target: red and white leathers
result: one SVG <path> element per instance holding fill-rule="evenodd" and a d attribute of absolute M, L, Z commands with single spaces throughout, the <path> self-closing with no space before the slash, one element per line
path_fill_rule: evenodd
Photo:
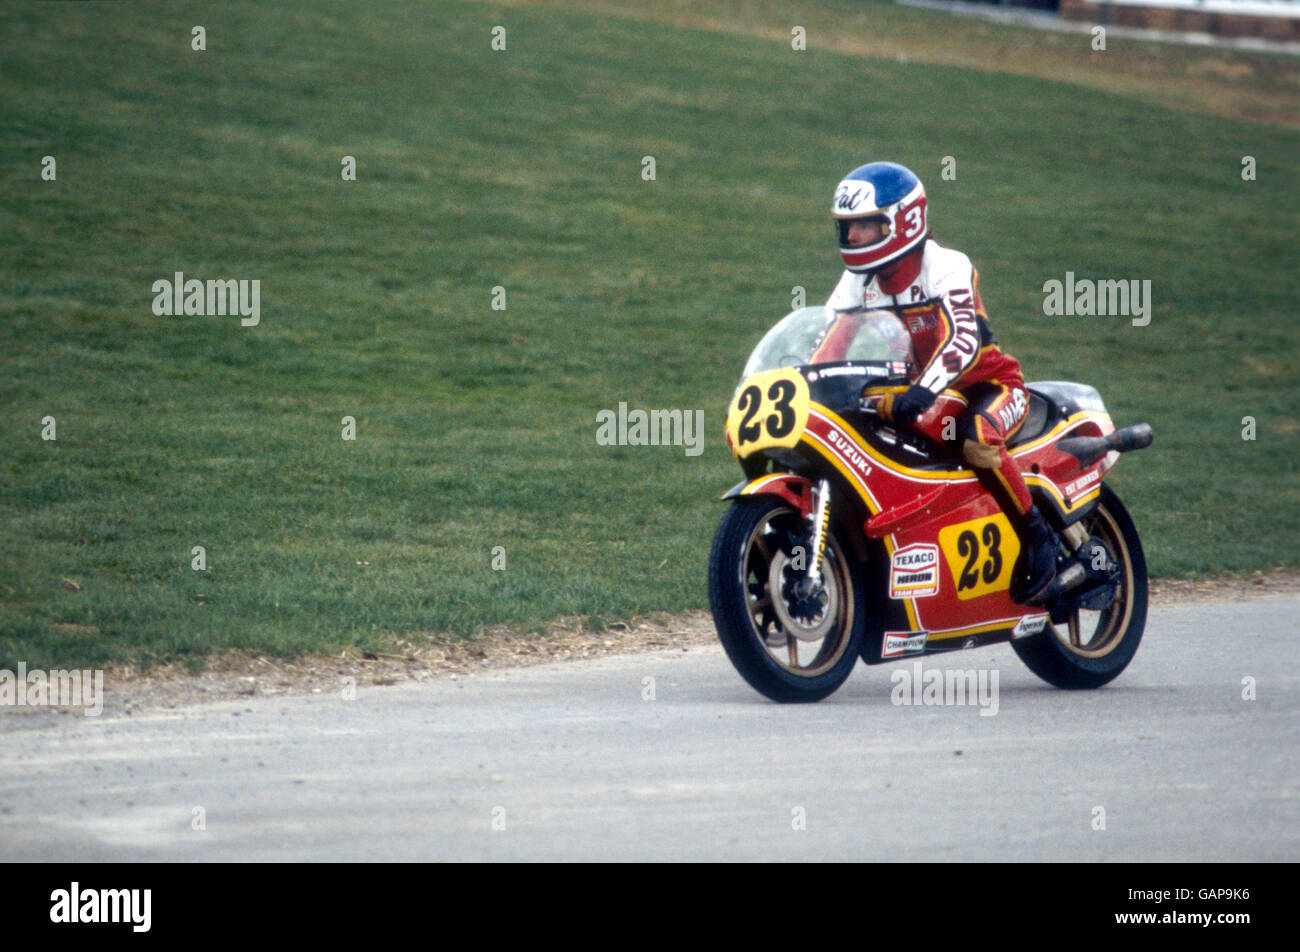
<path fill-rule="evenodd" d="M 1006 499 L 1023 516 L 1034 503 L 1004 442 L 1023 425 L 1029 404 L 1019 363 L 998 348 L 979 296 L 978 274 L 965 254 L 928 240 L 914 252 L 871 274 L 845 271 L 826 305 L 835 314 L 811 362 L 834 361 L 852 339 L 857 322 L 841 319 L 844 312 L 866 308 L 892 311 L 901 320 L 910 337 L 917 371 L 914 382 L 937 395 L 946 388 L 958 390 L 967 398 L 970 408 L 957 422 L 966 461 L 991 477 Z"/>

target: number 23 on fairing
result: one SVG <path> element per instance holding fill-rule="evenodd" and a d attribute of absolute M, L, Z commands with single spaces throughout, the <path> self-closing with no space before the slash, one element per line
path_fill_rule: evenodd
<path fill-rule="evenodd" d="M 742 458 L 760 450 L 797 445 L 806 425 L 809 411 L 809 387 L 802 374 L 791 368 L 782 368 L 754 375 L 747 379 L 734 397 L 727 417 L 726 430 L 729 443 L 735 453 Z"/>
<path fill-rule="evenodd" d="M 974 519 L 945 527 L 939 531 L 938 538 L 958 598 L 966 600 L 1009 588 L 1013 569 L 1020 552 L 1018 536 L 1003 512 L 991 516 Z"/>

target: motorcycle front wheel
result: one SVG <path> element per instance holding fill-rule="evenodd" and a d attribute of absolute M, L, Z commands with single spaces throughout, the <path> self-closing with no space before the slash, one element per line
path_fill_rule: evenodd
<path fill-rule="evenodd" d="M 788 503 L 771 495 L 736 499 L 722 519 L 715 534 L 709 562 L 709 589 L 712 612 L 724 650 L 742 678 L 763 695 L 778 702 L 809 702 L 821 700 L 836 690 L 853 671 L 866 630 L 863 574 L 832 533 L 827 541 L 821 568 L 822 586 L 812 594 L 803 590 L 810 562 L 807 521 Z"/>
<path fill-rule="evenodd" d="M 1143 635 L 1148 607 L 1148 579 L 1144 555 L 1135 524 L 1117 496 L 1108 486 L 1103 485 L 1098 506 L 1082 520 L 1091 538 L 1104 543 L 1110 560 L 1118 564 L 1119 578 L 1111 603 L 1096 611 L 1075 608 L 1061 624 L 1048 624 L 1041 633 L 1010 642 L 1014 651 L 1037 676 L 1057 687 L 1071 689 L 1095 689 L 1115 679 L 1131 662 Z"/>

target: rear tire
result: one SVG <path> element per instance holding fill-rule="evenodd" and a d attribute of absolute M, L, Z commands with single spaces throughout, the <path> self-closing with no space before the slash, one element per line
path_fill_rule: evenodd
<path fill-rule="evenodd" d="M 864 607 L 864 585 L 861 569 L 832 533 L 827 542 L 821 572 L 824 583 L 816 611 L 797 611 L 792 583 L 805 576 L 791 552 L 796 545 L 806 545 L 806 521 L 787 501 L 767 495 L 736 499 L 719 524 L 710 554 L 709 583 L 711 609 L 724 650 L 745 681 L 766 697 L 779 702 L 813 702 L 827 697 L 847 679 L 858 659 L 867 623 Z"/>
<path fill-rule="evenodd" d="M 1115 493 L 1103 484 L 1098 505 L 1082 522 L 1091 536 L 1104 542 L 1114 560 L 1120 563 L 1121 578 L 1113 603 L 1100 612 L 1075 611 L 1065 625 L 1048 625 L 1038 634 L 1010 642 L 1014 651 L 1036 675 L 1056 687 L 1068 689 L 1090 689 L 1100 687 L 1117 677 L 1132 660 L 1144 632 L 1148 603 L 1148 584 L 1146 563 L 1137 531 L 1129 514 Z"/>

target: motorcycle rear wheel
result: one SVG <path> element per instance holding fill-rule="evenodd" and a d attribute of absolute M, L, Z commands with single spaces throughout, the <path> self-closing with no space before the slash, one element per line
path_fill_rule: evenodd
<path fill-rule="evenodd" d="M 861 570 L 832 533 L 827 541 L 821 572 L 824 583 L 817 611 L 800 613 L 796 606 L 793 584 L 806 575 L 795 558 L 794 547 L 806 543 L 806 520 L 788 503 L 771 495 L 736 499 L 719 524 L 710 554 L 709 588 L 712 613 L 724 650 L 741 676 L 762 695 L 779 702 L 809 702 L 821 700 L 839 688 L 853 670 L 865 635 L 864 586 Z"/>
<path fill-rule="evenodd" d="M 1100 687 L 1117 677 L 1132 660 L 1144 632 L 1148 603 L 1148 583 L 1145 559 L 1138 533 L 1128 512 L 1110 487 L 1103 485 L 1098 506 L 1082 521 L 1090 536 L 1103 542 L 1120 568 L 1120 580 L 1112 603 L 1098 613 L 1075 609 L 1064 625 L 1049 624 L 1038 634 L 1010 642 L 1014 651 L 1036 675 L 1054 686 L 1067 689 L 1090 689 Z"/>

